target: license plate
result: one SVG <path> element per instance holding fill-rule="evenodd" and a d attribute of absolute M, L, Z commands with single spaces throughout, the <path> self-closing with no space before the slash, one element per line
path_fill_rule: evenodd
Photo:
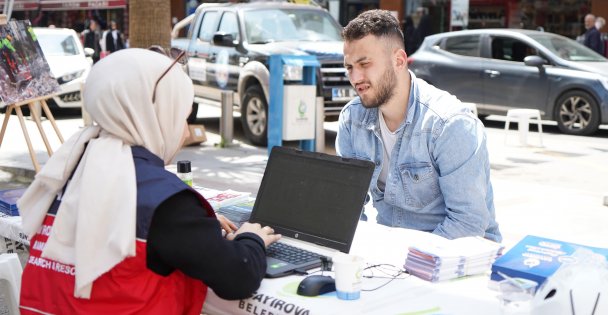
<path fill-rule="evenodd" d="M 332 100 L 334 101 L 349 100 L 355 97 L 356 95 L 355 90 L 351 88 L 332 88 Z"/>

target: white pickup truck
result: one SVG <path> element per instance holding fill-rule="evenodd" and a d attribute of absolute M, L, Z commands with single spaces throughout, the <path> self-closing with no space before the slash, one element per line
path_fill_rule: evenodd
<path fill-rule="evenodd" d="M 274 2 L 257 2 L 250 3 L 201 4 L 195 13 L 179 23 L 173 33 L 176 37 L 178 27 L 189 24 L 188 34 L 186 38 L 173 38 L 171 45 L 186 50 L 188 54 L 188 72 L 195 86 L 195 102 L 193 111 L 196 115 L 197 105 L 203 98 L 219 101 L 223 90 L 233 91 L 234 106 L 241 114 L 241 120 L 246 137 L 255 145 L 266 145 L 267 140 L 269 83 L 269 56 L 273 54 L 302 55 L 315 55 L 320 65 L 317 74 L 317 95 L 323 97 L 324 101 L 326 119 L 335 119 L 344 105 L 356 95 L 350 84 L 343 65 L 343 44 L 340 33 L 342 28 L 327 11 L 317 6 Z"/>

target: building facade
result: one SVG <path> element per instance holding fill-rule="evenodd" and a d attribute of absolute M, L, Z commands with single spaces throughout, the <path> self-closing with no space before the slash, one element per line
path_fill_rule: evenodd
<path fill-rule="evenodd" d="M 604 0 L 321 0 L 315 0 L 327 8 L 341 24 L 345 25 L 360 13 L 370 9 L 383 9 L 391 11 L 403 23 L 410 16 L 416 23 L 418 8 L 422 7 L 431 20 L 431 33 L 436 33 L 465 28 L 471 29 L 482 28 L 513 28 L 540 29 L 573 38 L 584 32 L 583 19 L 588 12 L 608 19 L 608 1 Z M 123 33 L 128 35 L 128 0 L 14 0 L 12 17 L 18 19 L 29 19 L 34 26 L 49 26 L 66 27 L 81 31 L 85 28 L 87 19 L 95 18 L 100 19 L 103 24 L 115 19 Z M 194 11 L 203 0 L 171 0 L 171 23 L 175 23 Z M 468 4 L 468 23 L 465 27 L 452 25 L 452 6 L 455 2 Z M 312 0 L 290 0 L 298 3 Z M 0 9 L 4 6 L 4 0 L 0 0 Z M 220 2 L 216 0 L 207 2 Z"/>
<path fill-rule="evenodd" d="M 585 31 L 583 21 L 586 14 L 591 13 L 597 16 L 608 17 L 608 1 L 602 0 L 466 0 L 405 0 L 401 1 L 387 0 L 374 0 L 378 8 L 394 11 L 398 14 L 401 21 L 405 21 L 407 17 L 415 17 L 417 8 L 424 7 L 432 22 L 432 32 L 436 33 L 465 28 L 471 29 L 486 28 L 513 28 L 538 29 L 563 35 L 574 39 Z M 465 27 L 451 25 L 452 18 L 451 13 L 454 2 L 463 3 L 468 3 L 468 23 Z M 341 0 L 347 3 L 353 3 L 366 0 Z"/>
<path fill-rule="evenodd" d="M 118 28 L 128 35 L 128 17 L 127 0 L 22 0 L 14 0 L 11 17 L 18 20 L 29 20 L 33 26 L 47 27 L 52 25 L 56 27 L 72 28 L 78 32 L 84 31 L 90 19 L 97 19 L 103 28 L 109 27 L 109 21 L 114 20 L 118 23 Z M 4 9 L 5 1 L 0 1 L 0 8 Z"/>

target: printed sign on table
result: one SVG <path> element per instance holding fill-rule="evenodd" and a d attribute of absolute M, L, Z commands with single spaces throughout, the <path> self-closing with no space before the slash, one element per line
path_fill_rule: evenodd
<path fill-rule="evenodd" d="M 48 64 L 45 58 L 29 21 L 10 21 L 4 25 L 0 25 L 0 99 L 7 105 L 18 103 L 29 99 L 52 94 L 59 91 L 59 86 L 57 81 L 52 75 Z"/>

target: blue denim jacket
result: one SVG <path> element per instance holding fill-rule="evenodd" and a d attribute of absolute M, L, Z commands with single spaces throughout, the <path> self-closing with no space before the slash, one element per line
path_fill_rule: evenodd
<path fill-rule="evenodd" d="M 378 211 L 377 222 L 384 225 L 428 231 L 451 239 L 467 236 L 480 236 L 500 242 L 502 238 L 495 217 L 492 186 L 490 180 L 490 168 L 484 126 L 457 98 L 418 79 L 410 71 L 411 83 L 406 120 L 397 129 L 398 138 L 391 154 L 390 166 L 384 193 L 379 189 L 377 183 L 383 161 L 383 149 L 377 108 L 366 109 L 357 97 L 344 107 L 340 115 L 336 146 L 339 155 L 372 161 L 377 165 L 370 184 L 370 191 L 374 206 Z"/>

